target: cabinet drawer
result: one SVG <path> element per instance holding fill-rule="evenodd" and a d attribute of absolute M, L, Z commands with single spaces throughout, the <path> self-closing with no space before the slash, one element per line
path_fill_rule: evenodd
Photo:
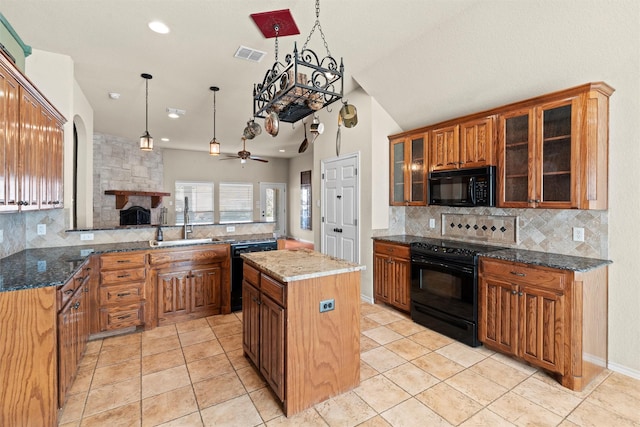
<path fill-rule="evenodd" d="M 109 286 L 100 288 L 100 304 L 103 306 L 107 305 L 122 304 L 137 302 L 144 300 L 144 282 L 137 283 L 133 283 L 124 285 Z"/>
<path fill-rule="evenodd" d="M 208 246 L 204 249 L 192 249 L 176 250 L 176 248 L 164 250 L 155 250 L 150 253 L 150 264 L 154 265 L 168 263 L 188 262 L 193 263 L 209 263 L 215 260 L 224 258 L 229 256 L 230 246 L 227 244 L 215 244 L 217 245 Z"/>
<path fill-rule="evenodd" d="M 132 269 L 123 269 L 111 271 L 101 271 L 100 276 L 102 285 L 117 284 L 136 281 L 144 281 L 146 276 L 144 268 L 134 268 Z"/>
<path fill-rule="evenodd" d="M 126 268 L 143 267 L 145 266 L 146 252 L 129 252 L 125 253 L 104 255 L 100 257 L 100 266 L 101 270 L 110 269 L 119 269 Z"/>
<path fill-rule="evenodd" d="M 139 303 L 122 306 L 100 308 L 100 325 L 102 331 L 112 330 L 136 326 L 144 324 L 144 303 Z"/>
<path fill-rule="evenodd" d="M 245 280 L 255 287 L 260 289 L 260 272 L 256 269 L 249 265 L 245 262 L 243 265 L 243 279 Z"/>
<path fill-rule="evenodd" d="M 507 282 L 513 282 L 521 284 L 528 284 L 540 287 L 557 290 L 564 290 L 567 282 L 567 275 L 564 271 L 549 269 L 543 267 L 526 265 L 526 264 L 481 259 L 480 270 L 480 274 L 487 275 L 496 276 Z"/>
<path fill-rule="evenodd" d="M 384 243 L 376 241 L 374 245 L 374 250 L 377 254 L 381 254 L 386 255 L 403 258 L 410 259 L 410 246 L 399 245 L 388 243 Z"/>
<path fill-rule="evenodd" d="M 286 308 L 285 297 L 284 293 L 285 287 L 282 283 L 279 282 L 267 275 L 263 274 L 261 276 L 261 291 L 282 306 Z"/>
<path fill-rule="evenodd" d="M 78 283 L 72 278 L 62 285 L 58 287 L 57 292 L 57 302 L 58 306 L 57 307 L 60 311 L 72 297 L 76 288 L 76 283 L 79 287 L 80 283 Z"/>

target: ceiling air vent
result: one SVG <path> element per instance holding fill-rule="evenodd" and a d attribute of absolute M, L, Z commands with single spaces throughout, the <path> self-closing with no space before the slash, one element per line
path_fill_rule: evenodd
<path fill-rule="evenodd" d="M 260 62 L 266 54 L 266 52 L 261 51 L 244 46 L 240 46 L 235 53 L 234 57 L 254 62 Z"/>

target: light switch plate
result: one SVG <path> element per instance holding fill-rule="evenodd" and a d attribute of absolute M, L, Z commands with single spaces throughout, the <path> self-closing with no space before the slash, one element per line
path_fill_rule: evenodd
<path fill-rule="evenodd" d="M 3 230 L 0 229 L 0 243 L 4 242 L 3 241 Z"/>
<path fill-rule="evenodd" d="M 435 224 L 435 219 L 431 218 L 429 220 L 429 228 L 434 229 L 436 225 Z"/>
<path fill-rule="evenodd" d="M 92 233 L 81 233 L 80 238 L 81 241 L 85 241 L 94 240 L 94 234 Z"/>
<path fill-rule="evenodd" d="M 226 228 L 226 232 L 235 232 L 235 226 L 227 226 Z"/>
<path fill-rule="evenodd" d="M 37 235 L 46 235 L 46 224 L 37 224 Z"/>

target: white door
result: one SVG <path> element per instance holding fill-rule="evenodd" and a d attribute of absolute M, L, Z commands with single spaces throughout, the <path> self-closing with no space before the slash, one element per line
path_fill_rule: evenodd
<path fill-rule="evenodd" d="M 287 231 L 286 228 L 286 184 L 282 183 L 266 183 L 260 182 L 260 213 L 262 222 L 270 222 L 275 223 L 274 228 L 274 232 L 279 236 L 286 236 Z"/>
<path fill-rule="evenodd" d="M 357 168 L 359 158 L 357 154 L 347 156 L 322 162 L 322 205 L 323 209 L 322 226 L 322 253 L 353 262 L 359 262 L 358 201 L 358 191 L 359 185 L 358 181 Z"/>

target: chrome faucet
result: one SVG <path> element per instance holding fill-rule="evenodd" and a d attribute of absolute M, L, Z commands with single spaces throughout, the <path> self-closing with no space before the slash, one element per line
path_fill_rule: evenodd
<path fill-rule="evenodd" d="M 189 212 L 188 197 L 185 196 L 184 203 L 184 217 L 183 238 L 187 239 L 189 233 L 193 233 L 193 226 L 190 222 Z"/>

